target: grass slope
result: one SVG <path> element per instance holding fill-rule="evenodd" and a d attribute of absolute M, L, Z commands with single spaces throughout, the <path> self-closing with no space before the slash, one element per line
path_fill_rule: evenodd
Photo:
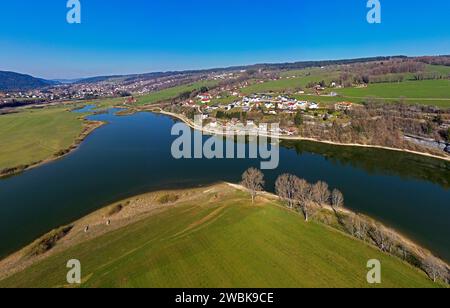
<path fill-rule="evenodd" d="M 191 84 L 178 86 L 151 93 L 143 96 L 137 97 L 137 104 L 141 105 L 152 104 L 162 101 L 176 98 L 176 97 L 185 92 L 190 92 L 194 90 L 199 89 L 202 87 L 209 87 L 217 85 L 217 81 L 202 81 Z"/>
<path fill-rule="evenodd" d="M 450 107 L 450 80 L 435 80 L 413 81 L 414 74 L 400 74 L 406 77 L 405 82 L 397 83 L 385 83 L 371 84 L 366 88 L 351 88 L 339 89 L 333 90 L 340 95 L 336 97 L 297 95 L 299 99 L 311 100 L 325 104 L 335 103 L 343 100 L 355 103 L 363 103 L 369 96 L 373 99 L 388 102 L 397 102 L 402 100 L 407 103 L 416 104 L 432 105 L 443 107 Z M 255 93 L 292 91 L 300 87 L 304 87 L 311 82 L 316 82 L 325 81 L 327 84 L 334 80 L 338 80 L 340 72 L 339 68 L 332 67 L 322 69 L 316 68 L 301 70 L 287 71 L 280 74 L 283 79 L 255 84 L 243 89 L 241 92 L 247 95 Z M 450 74 L 450 67 L 431 65 L 427 65 L 425 72 L 429 73 L 434 72 L 446 76 Z"/>
<path fill-rule="evenodd" d="M 345 97 L 354 98 L 375 97 L 390 100 L 404 98 L 408 101 L 426 104 L 438 104 L 442 106 L 450 106 L 450 80 L 426 80 L 422 81 L 407 81 L 399 83 L 391 83 L 371 84 L 366 88 L 348 88 L 336 90 L 339 94 Z"/>
<path fill-rule="evenodd" d="M 68 148 L 80 134 L 83 128 L 83 121 L 79 118 L 80 114 L 72 113 L 63 108 L 48 108 L 50 109 L 29 110 L 14 114 L 0 116 L 0 138 L 2 146 L 0 148 L 0 170 L 6 168 L 37 162 L 51 157 L 60 150 Z"/>
<path fill-rule="evenodd" d="M 82 287 L 300 287 L 370 287 L 366 281 L 366 264 L 369 259 L 379 259 L 382 263 L 383 282 L 380 287 L 435 287 L 423 273 L 406 264 L 346 235 L 317 223 L 305 223 L 301 216 L 279 206 L 277 201 L 259 198 L 257 206 L 251 205 L 247 194 L 222 184 L 206 191 L 202 189 L 173 205 L 166 205 L 163 210 L 124 227 L 77 245 L 47 258 L 31 267 L 0 282 L 0 287 L 60 287 L 65 285 L 66 263 L 69 259 L 79 259 L 82 265 L 83 281 Z M 139 200 L 146 199 L 140 195 Z"/>
<path fill-rule="evenodd" d="M 241 92 L 247 95 L 255 93 L 276 92 L 280 92 L 284 91 L 289 90 L 293 91 L 301 87 L 304 88 L 311 82 L 321 82 L 322 80 L 328 83 L 335 79 L 337 79 L 339 75 L 339 71 L 329 69 L 325 70 L 315 69 L 308 69 L 310 70 L 294 71 L 286 72 L 283 74 L 284 78 L 279 80 L 272 81 L 268 81 L 263 83 L 258 83 L 242 89 Z"/>

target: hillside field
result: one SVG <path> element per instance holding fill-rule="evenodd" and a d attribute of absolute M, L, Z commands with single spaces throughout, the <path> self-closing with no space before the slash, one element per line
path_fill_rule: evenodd
<path fill-rule="evenodd" d="M 214 86 L 218 83 L 214 81 L 202 81 L 191 84 L 178 86 L 162 90 L 145 95 L 137 97 L 137 105 L 144 105 L 157 103 L 161 101 L 172 99 L 176 98 L 176 97 L 185 92 L 190 92 L 194 90 L 199 89 L 202 87 L 209 87 Z"/>
<path fill-rule="evenodd" d="M 335 90 L 337 93 L 347 98 L 354 98 L 359 99 L 367 97 L 372 97 L 385 99 L 389 101 L 403 99 L 408 102 L 413 102 L 427 104 L 437 104 L 440 106 L 446 106 L 450 107 L 450 80 L 424 80 L 422 81 L 406 81 L 399 83 L 389 83 L 371 84 L 366 88 L 348 88 Z"/>
<path fill-rule="evenodd" d="M 58 107 L 34 110 L 27 110 L 12 114 L 4 115 L 0 116 L 0 138 L 2 146 L 0 148 L 0 169 L 15 167 L 21 165 L 34 163 L 51 157 L 60 150 L 65 149 L 72 145 L 83 129 L 83 119 L 80 118 L 80 114 L 70 112 L 65 108 Z"/>
<path fill-rule="evenodd" d="M 295 95 L 296 98 L 312 101 L 324 104 L 332 104 L 341 101 L 347 101 L 355 103 L 362 103 L 369 100 L 392 103 L 401 101 L 406 103 L 415 104 L 431 105 L 446 108 L 450 108 L 450 80 L 446 79 L 414 81 L 413 74 L 400 74 L 405 76 L 405 81 L 398 83 L 370 83 L 367 88 L 361 88 L 327 89 L 324 94 L 334 91 L 339 95 L 334 97 L 324 95 L 320 96 L 315 95 Z M 304 89 L 311 82 L 316 83 L 323 81 L 329 84 L 334 80 L 338 80 L 340 73 L 339 67 L 328 67 L 326 68 L 315 68 L 282 72 L 280 75 L 283 79 L 254 84 L 241 90 L 242 93 L 247 95 L 255 93 L 266 93 L 270 92 L 281 93 L 286 91 L 295 92 L 300 88 Z M 433 65 L 427 65 L 425 72 L 429 73 L 434 72 L 446 76 L 450 75 L 450 67 Z"/>
<path fill-rule="evenodd" d="M 106 208 L 77 222 L 69 235 L 58 244 L 53 253 L 30 267 L 0 282 L 0 287 L 64 287 L 66 283 L 66 262 L 71 259 L 79 259 L 82 265 L 82 287 L 198 287 L 202 288 L 231 287 L 373 287 L 366 282 L 367 271 L 366 264 L 369 259 L 379 259 L 382 264 L 382 287 L 436 287 L 425 274 L 403 262 L 333 229 L 314 222 L 306 223 L 302 216 L 283 207 L 275 199 L 259 197 L 253 206 L 248 195 L 225 184 L 219 184 L 210 188 L 167 192 L 171 196 L 176 195 L 179 200 L 173 204 L 161 204 L 161 200 L 177 200 L 169 197 L 162 192 L 144 195 L 130 199 L 123 211 L 112 218 L 112 225 L 126 224 L 110 231 L 101 222 L 113 207 Z M 91 223 L 92 234 L 84 234 L 83 225 Z M 134 212 L 139 212 L 139 218 L 134 220 L 129 216 Z"/>

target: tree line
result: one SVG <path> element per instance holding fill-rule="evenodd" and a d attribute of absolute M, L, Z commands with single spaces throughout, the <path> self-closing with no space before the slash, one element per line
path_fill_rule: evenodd
<path fill-rule="evenodd" d="M 287 207 L 303 214 L 306 222 L 313 218 L 320 222 L 344 232 L 358 239 L 375 246 L 382 251 L 397 257 L 422 270 L 435 282 L 439 280 L 449 283 L 450 279 L 450 270 L 447 264 L 426 251 L 419 249 L 413 244 L 405 240 L 393 231 L 386 228 L 380 224 L 367 217 L 346 211 L 342 211 L 344 204 L 344 195 L 337 189 L 330 191 L 328 184 L 322 181 L 312 184 L 294 175 L 284 174 L 278 177 L 275 184 L 275 193 Z M 258 193 L 264 190 L 265 182 L 263 173 L 254 167 L 243 172 L 241 185 L 249 190 L 254 205 Z M 320 217 L 313 216 L 326 207 L 331 207 L 332 211 L 322 211 Z M 336 219 L 330 219 L 333 212 Z M 337 225 L 332 221 L 337 220 Z"/>
<path fill-rule="evenodd" d="M 299 211 L 303 214 L 306 221 L 309 221 L 310 217 L 319 209 L 325 206 L 329 206 L 336 211 L 344 205 L 344 195 L 337 188 L 331 191 L 328 184 L 322 181 L 312 184 L 303 179 L 291 174 L 283 174 L 278 177 L 275 184 L 275 191 L 278 197 L 286 203 L 290 209 L 294 209 Z M 252 198 L 253 204 L 258 193 L 264 190 L 265 181 L 263 173 L 259 170 L 255 168 L 251 168 L 243 173 L 241 184 L 249 190 Z"/>

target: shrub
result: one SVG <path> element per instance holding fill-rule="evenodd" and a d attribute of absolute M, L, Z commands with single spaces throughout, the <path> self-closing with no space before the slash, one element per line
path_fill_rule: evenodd
<path fill-rule="evenodd" d="M 29 252 L 28 255 L 34 257 L 34 256 L 38 256 L 45 253 L 50 250 L 55 246 L 56 246 L 57 242 L 66 236 L 72 230 L 73 226 L 71 225 L 72 226 L 68 226 L 62 227 L 53 231 L 46 235 L 40 240 L 31 247 Z"/>
<path fill-rule="evenodd" d="M 178 201 L 179 197 L 177 195 L 171 194 L 166 194 L 159 197 L 158 202 L 158 203 L 163 204 L 173 203 L 177 201 Z"/>
<path fill-rule="evenodd" d="M 110 211 L 108 215 L 111 216 L 113 216 L 121 212 L 124 206 L 122 204 L 118 204 L 114 206 L 113 207 Z"/>

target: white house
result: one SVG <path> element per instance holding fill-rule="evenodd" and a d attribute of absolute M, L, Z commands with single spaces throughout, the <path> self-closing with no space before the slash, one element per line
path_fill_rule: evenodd
<path fill-rule="evenodd" d="M 315 110 L 319 109 L 319 105 L 316 103 L 310 103 L 309 108 L 311 110 Z"/>

